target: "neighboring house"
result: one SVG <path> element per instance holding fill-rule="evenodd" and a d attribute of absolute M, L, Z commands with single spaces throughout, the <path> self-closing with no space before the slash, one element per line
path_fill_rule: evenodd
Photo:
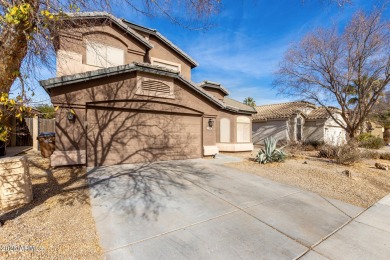
<path fill-rule="evenodd" d="M 191 83 L 191 69 L 198 65 L 195 61 L 158 32 L 114 17 L 106 13 L 80 13 L 70 19 L 91 24 L 88 28 L 82 27 L 62 32 L 58 40 L 57 51 L 57 77 L 40 82 L 49 94 L 54 105 L 60 107 L 56 115 L 56 145 L 57 149 L 51 158 L 53 166 L 76 164 L 85 164 L 90 166 L 108 165 L 178 159 L 197 158 L 216 154 L 220 151 L 249 151 L 253 149 L 251 133 L 252 115 L 257 112 L 252 108 L 227 97 L 229 93 L 224 87 L 217 83 L 207 81 L 197 84 Z"/>
<path fill-rule="evenodd" d="M 259 106 L 255 108 L 258 113 L 253 116 L 252 131 L 253 144 L 262 144 L 265 138 L 272 136 L 280 141 L 290 142 L 311 141 L 323 141 L 330 144 L 340 144 L 346 141 L 346 137 L 345 130 L 335 122 L 327 112 L 325 108 L 320 108 L 311 103 L 303 101 L 291 102 Z M 342 120 L 336 109 L 330 108 L 336 112 L 332 115 L 342 121 Z"/>
<path fill-rule="evenodd" d="M 383 140 L 384 127 L 381 125 L 373 121 L 366 121 L 362 129 L 361 133 L 368 133 L 376 137 L 382 138 Z"/>

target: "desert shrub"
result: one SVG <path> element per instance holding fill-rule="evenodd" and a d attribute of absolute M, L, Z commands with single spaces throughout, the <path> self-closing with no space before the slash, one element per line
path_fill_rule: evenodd
<path fill-rule="evenodd" d="M 303 144 L 303 146 L 313 147 L 315 151 L 316 150 L 318 149 L 325 144 L 324 143 L 323 141 L 317 141 L 311 140 L 313 141 L 305 141 L 301 144 Z"/>
<path fill-rule="evenodd" d="M 380 159 L 380 153 L 376 152 L 377 151 L 366 150 L 365 151 L 361 151 L 361 158 L 372 159 Z"/>
<path fill-rule="evenodd" d="M 340 164 L 349 165 L 354 163 L 360 160 L 361 157 L 360 152 L 358 146 L 356 142 L 350 142 L 350 143 L 343 145 L 339 146 L 327 145 L 323 145 L 319 150 L 319 152 L 318 157 L 323 158 L 334 159 L 336 163 Z"/>
<path fill-rule="evenodd" d="M 378 158 L 385 160 L 390 160 L 390 153 L 380 153 L 380 157 Z"/>
<path fill-rule="evenodd" d="M 259 150 L 259 151 L 256 157 L 255 161 L 260 163 L 263 164 L 271 162 L 279 162 L 284 161 L 287 156 L 281 149 L 276 149 L 277 141 L 272 137 L 264 139 L 264 143 L 265 147 Z"/>
<path fill-rule="evenodd" d="M 337 153 L 337 148 L 336 146 L 328 145 L 323 145 L 319 148 L 319 152 L 318 157 L 323 158 L 327 158 L 332 159 L 336 157 Z"/>
<path fill-rule="evenodd" d="M 363 133 L 357 137 L 357 141 L 359 142 L 359 146 L 364 148 L 373 149 L 379 149 L 384 146 L 384 142 L 382 138 L 378 137 L 376 137 L 368 133 Z"/>
<path fill-rule="evenodd" d="M 336 149 L 336 158 L 335 156 L 336 163 L 345 165 L 349 165 L 359 161 L 361 158 L 360 149 L 359 151 L 358 144 L 355 142 L 350 142 L 350 143 L 340 146 L 339 145 Z"/>

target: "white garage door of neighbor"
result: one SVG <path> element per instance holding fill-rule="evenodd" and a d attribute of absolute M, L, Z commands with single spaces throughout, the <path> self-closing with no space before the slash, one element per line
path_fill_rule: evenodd
<path fill-rule="evenodd" d="M 340 145 L 346 142 L 346 137 L 345 130 L 339 127 L 325 127 L 325 142 L 332 145 Z"/>

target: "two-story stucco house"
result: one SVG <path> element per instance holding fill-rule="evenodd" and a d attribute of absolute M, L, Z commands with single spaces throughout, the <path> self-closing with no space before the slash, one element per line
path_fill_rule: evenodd
<path fill-rule="evenodd" d="M 107 13 L 79 13 L 68 18 L 72 20 L 73 27 L 62 31 L 56 41 L 57 63 L 57 77 L 39 82 L 49 94 L 53 105 L 59 107 L 56 117 L 56 150 L 51 158 L 53 166 L 61 165 L 82 164 L 92 167 L 96 166 L 178 159 L 197 158 L 216 154 L 220 151 L 248 151 L 253 149 L 251 132 L 252 126 L 252 114 L 257 113 L 254 109 L 228 97 L 229 93 L 222 85 L 208 81 L 196 84 L 191 81 L 191 70 L 198 65 L 193 59 L 157 31 L 137 25 L 115 17 Z"/>

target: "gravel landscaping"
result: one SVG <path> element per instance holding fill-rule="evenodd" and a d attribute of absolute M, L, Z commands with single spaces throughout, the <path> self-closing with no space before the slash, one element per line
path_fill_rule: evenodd
<path fill-rule="evenodd" d="M 238 153 L 233 154 L 229 153 L 229 155 L 244 158 L 243 162 L 231 163 L 226 165 L 279 182 L 287 184 L 317 193 L 324 196 L 340 200 L 361 207 L 368 207 L 372 205 L 380 199 L 390 193 L 390 171 L 376 169 L 374 165 L 378 162 L 385 164 L 390 165 L 390 161 L 384 160 L 363 159 L 362 161 L 351 166 L 338 165 L 328 160 L 321 160 L 314 157 L 318 152 L 313 151 L 305 153 L 298 153 L 288 158 L 284 163 L 261 164 L 254 162 L 256 152 Z M 344 170 L 349 170 L 352 174 L 351 179 L 345 174 Z"/>
<path fill-rule="evenodd" d="M 0 259 L 40 259 L 44 258 L 55 259 L 99 259 L 103 252 L 99 245 L 99 240 L 96 232 L 94 219 L 92 217 L 88 193 L 85 168 L 64 168 L 50 169 L 49 160 L 41 158 L 39 153 L 31 152 L 27 153 L 32 181 L 34 198 L 32 202 L 24 207 L 7 213 L 0 213 L 0 219 L 4 224 L 0 229 Z"/>

